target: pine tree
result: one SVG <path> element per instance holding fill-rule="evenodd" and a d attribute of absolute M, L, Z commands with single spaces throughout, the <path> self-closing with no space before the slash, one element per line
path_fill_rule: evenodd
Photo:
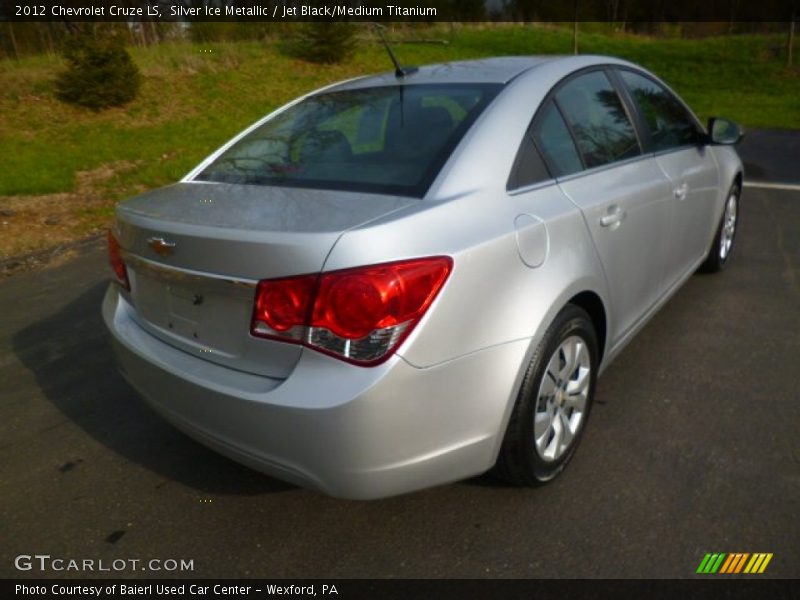
<path fill-rule="evenodd" d="M 125 47 L 124 36 L 118 27 L 103 24 L 92 27 L 87 24 L 85 28 L 74 33 L 67 42 L 64 51 L 67 67 L 56 79 L 56 94 L 58 98 L 68 103 L 96 110 L 125 104 L 135 98 L 141 84 L 141 74 Z"/>
<path fill-rule="evenodd" d="M 355 31 L 351 24 L 344 22 L 308 22 L 297 26 L 288 40 L 284 45 L 284 50 L 290 55 L 314 63 L 329 64 L 341 62 L 351 56 L 355 48 Z"/>

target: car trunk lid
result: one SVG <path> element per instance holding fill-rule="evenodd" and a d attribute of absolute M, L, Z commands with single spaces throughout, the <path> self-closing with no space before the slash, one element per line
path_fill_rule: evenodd
<path fill-rule="evenodd" d="M 280 378 L 288 376 L 300 355 L 300 346 L 256 338 L 249 333 L 257 280 L 319 272 L 338 237 L 345 231 L 417 202 L 410 198 L 347 192 L 223 184 L 181 183 L 138 196 L 121 204 L 117 210 L 117 234 L 128 266 L 135 317 L 143 328 L 164 341 L 213 362 L 244 371 Z"/>

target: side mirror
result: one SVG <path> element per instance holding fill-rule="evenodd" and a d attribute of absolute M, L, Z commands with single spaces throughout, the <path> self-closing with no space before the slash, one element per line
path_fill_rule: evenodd
<path fill-rule="evenodd" d="M 744 133 L 740 127 L 735 123 L 729 120 L 719 117 L 711 117 L 708 123 L 708 129 L 710 141 L 714 144 L 727 145 L 734 145 L 739 143 L 743 137 Z"/>

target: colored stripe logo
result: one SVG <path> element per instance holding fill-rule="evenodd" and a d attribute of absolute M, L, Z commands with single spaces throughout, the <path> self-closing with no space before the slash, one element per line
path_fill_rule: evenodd
<path fill-rule="evenodd" d="M 707 553 L 697 569 L 696 573 L 701 574 L 760 574 L 765 572 L 767 566 L 773 557 L 773 553 Z"/>

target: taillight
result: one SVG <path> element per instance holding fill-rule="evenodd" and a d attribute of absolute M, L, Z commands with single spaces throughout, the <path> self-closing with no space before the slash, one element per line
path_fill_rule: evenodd
<path fill-rule="evenodd" d="M 266 337 L 274 337 L 301 342 L 304 330 L 308 320 L 314 291 L 318 277 L 313 275 L 261 281 L 258 285 L 256 295 L 255 308 L 251 330 L 253 334 Z"/>
<path fill-rule="evenodd" d="M 417 324 L 435 298 L 450 273 L 453 261 L 447 257 L 431 257 L 362 267 L 320 274 L 261 281 L 257 289 L 251 331 L 253 335 L 303 344 L 347 361 L 364 365 L 376 364 L 388 358 Z"/>
<path fill-rule="evenodd" d="M 113 272 L 115 281 L 127 290 L 130 290 L 130 286 L 126 266 L 123 260 L 119 243 L 113 233 L 109 229 L 107 238 L 108 244 L 109 261 Z"/>

